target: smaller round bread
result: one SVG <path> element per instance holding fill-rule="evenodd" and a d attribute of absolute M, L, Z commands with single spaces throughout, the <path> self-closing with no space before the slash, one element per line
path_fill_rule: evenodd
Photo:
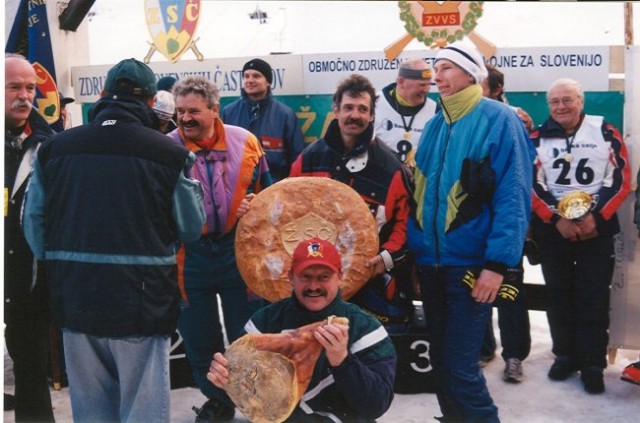
<path fill-rule="evenodd" d="M 377 254 L 379 244 L 377 226 L 368 206 L 355 190 L 343 183 L 324 177 L 298 177 L 284 179 L 258 194 L 251 202 L 250 210 L 240 218 L 236 232 L 235 249 L 238 268 L 246 284 L 253 292 L 271 302 L 290 296 L 292 290 L 288 275 L 293 251 L 302 240 L 317 237 L 332 242 L 341 256 L 343 273 L 342 298 L 347 300 L 368 281 L 372 274 L 372 269 L 365 267 L 367 261 Z"/>

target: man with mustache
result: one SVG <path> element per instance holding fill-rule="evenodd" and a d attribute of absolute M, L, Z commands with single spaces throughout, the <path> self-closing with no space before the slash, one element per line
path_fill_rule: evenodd
<path fill-rule="evenodd" d="M 14 364 L 15 390 L 15 422 L 32 421 L 50 422 L 54 420 L 47 378 L 48 339 L 50 320 L 46 289 L 41 277 L 42 273 L 35 271 L 34 258 L 23 234 L 20 220 L 21 210 L 34 156 L 41 143 L 55 133 L 32 106 L 36 93 L 36 73 L 31 65 L 22 55 L 8 53 L 5 57 L 5 162 L 4 255 L 5 307 L 4 312 L 6 345 Z"/>
<path fill-rule="evenodd" d="M 406 227 L 409 211 L 410 185 L 408 176 L 396 156 L 384 143 L 374 136 L 374 119 L 376 100 L 375 90 L 368 79 L 361 75 L 354 74 L 341 82 L 333 98 L 333 110 L 336 117 L 330 124 L 324 137 L 309 145 L 292 165 L 291 176 L 313 176 L 328 177 L 345 183 L 358 192 L 369 207 L 378 224 L 380 239 L 380 252 L 369 260 L 368 265 L 374 269 L 374 278 L 351 300 L 378 315 L 394 315 L 398 320 L 390 319 L 391 325 L 398 323 L 400 327 L 408 320 L 407 312 L 401 300 L 397 307 L 384 301 L 376 301 L 383 295 L 388 300 L 397 300 L 399 290 L 395 286 L 395 279 L 390 271 L 405 259 Z M 383 309 L 371 309 L 375 305 Z"/>
<path fill-rule="evenodd" d="M 186 148 L 196 155 L 195 164 L 189 172 L 190 177 L 199 180 L 203 186 L 206 221 L 198 241 L 183 244 L 178 251 L 179 277 L 182 299 L 181 311 L 178 322 L 178 330 L 183 338 L 187 357 L 192 367 L 194 380 L 208 400 L 198 411 L 196 421 L 201 422 L 232 420 L 236 410 L 222 392 L 205 379 L 213 353 L 225 350 L 218 305 L 218 295 L 221 302 L 227 339 L 232 342 L 239 336 L 246 321 L 262 304 L 262 299 L 248 290 L 237 268 L 235 253 L 235 231 L 238 218 L 238 209 L 244 198 L 255 194 L 272 184 L 264 152 L 255 136 L 243 128 L 224 124 L 219 116 L 219 91 L 215 84 L 201 77 L 188 77 L 177 82 L 172 89 L 176 107 L 178 128 L 168 135 L 178 144 Z"/>
<path fill-rule="evenodd" d="M 247 333 L 284 333 L 311 323 L 326 320 L 331 316 L 346 317 L 349 321 L 348 326 L 329 323 L 315 330 L 314 337 L 323 347 L 323 353 L 315 364 L 312 378 L 300 402 L 287 421 L 304 422 L 334 421 L 355 422 L 372 422 L 388 410 L 392 402 L 396 362 L 396 355 L 391 339 L 380 323 L 354 305 L 343 301 L 340 295 L 340 287 L 342 275 L 342 260 L 334 245 L 328 241 L 317 238 L 311 238 L 300 243 L 293 252 L 289 275 L 293 295 L 263 308 L 253 315 L 244 328 Z M 217 386 L 222 389 L 228 381 L 227 360 L 219 353 L 215 353 L 207 378 Z"/>

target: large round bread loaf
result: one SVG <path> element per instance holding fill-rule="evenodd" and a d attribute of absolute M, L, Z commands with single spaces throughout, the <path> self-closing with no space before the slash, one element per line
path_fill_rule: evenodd
<path fill-rule="evenodd" d="M 378 235 L 376 223 L 367 205 L 357 192 L 343 183 L 322 177 L 296 177 L 283 180 L 261 192 L 252 200 L 250 210 L 239 220 L 235 241 L 235 248 L 238 268 L 248 287 L 257 294 L 271 302 L 290 296 L 292 290 L 288 275 L 293 251 L 300 242 L 308 238 L 317 237 L 330 241 L 335 245 L 342 258 L 343 275 L 342 298 L 348 299 L 363 286 L 372 275 L 372 269 L 365 267 L 366 262 L 378 253 Z"/>

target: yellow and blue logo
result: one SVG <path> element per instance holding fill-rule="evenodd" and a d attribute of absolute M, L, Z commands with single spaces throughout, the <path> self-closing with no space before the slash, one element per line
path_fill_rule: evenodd
<path fill-rule="evenodd" d="M 194 38 L 200 16 L 201 0 L 145 0 L 145 12 L 147 25 L 152 39 L 151 47 L 144 60 L 148 64 L 151 57 L 157 50 L 173 63 L 177 62 L 186 51 L 191 48 L 199 61 L 205 59 L 196 46 Z"/>
<path fill-rule="evenodd" d="M 37 108 L 39 113 L 46 121 L 50 125 L 56 122 L 60 119 L 60 107 L 59 94 L 55 80 L 51 74 L 43 65 L 38 62 L 32 63 L 32 65 L 36 73 L 36 83 L 39 94 L 36 98 Z"/>

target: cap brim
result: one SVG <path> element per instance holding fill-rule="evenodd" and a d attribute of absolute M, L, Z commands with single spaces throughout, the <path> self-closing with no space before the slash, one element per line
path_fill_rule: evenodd
<path fill-rule="evenodd" d="M 165 112 L 154 110 L 155 114 L 157 115 L 160 120 L 167 121 L 172 121 L 173 115 L 174 114 L 169 114 Z"/>
<path fill-rule="evenodd" d="M 61 98 L 60 101 L 61 104 L 64 105 L 74 102 L 75 102 L 75 100 L 74 98 L 64 97 L 66 98 Z"/>

